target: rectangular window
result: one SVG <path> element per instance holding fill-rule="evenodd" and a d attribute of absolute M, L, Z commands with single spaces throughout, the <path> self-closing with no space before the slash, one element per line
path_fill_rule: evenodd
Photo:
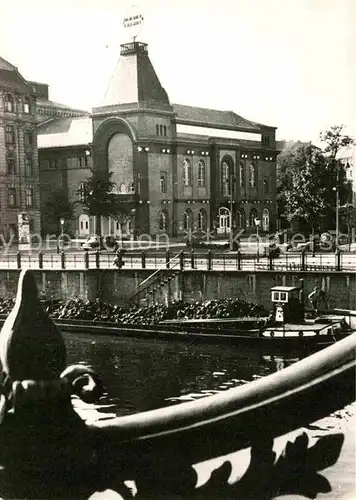
<path fill-rule="evenodd" d="M 5 141 L 6 145 L 15 145 L 15 134 L 14 127 L 12 126 L 6 126 L 5 129 Z"/>
<path fill-rule="evenodd" d="M 28 208 L 32 208 L 34 205 L 34 191 L 32 187 L 27 187 L 26 190 L 26 207 Z"/>
<path fill-rule="evenodd" d="M 33 141 L 33 134 L 31 130 L 26 130 L 24 134 L 24 141 L 25 147 L 29 148 L 32 147 Z"/>
<path fill-rule="evenodd" d="M 8 206 L 11 207 L 16 207 L 17 205 L 17 196 L 16 187 L 11 185 L 12 186 L 8 186 Z"/>
<path fill-rule="evenodd" d="M 33 175 L 33 160 L 31 155 L 26 155 L 25 160 L 25 175 L 28 177 L 32 177 Z"/>
<path fill-rule="evenodd" d="M 8 175 L 12 175 L 16 174 L 16 163 L 15 156 L 9 154 L 7 157 L 6 161 L 7 167 L 7 173 Z"/>

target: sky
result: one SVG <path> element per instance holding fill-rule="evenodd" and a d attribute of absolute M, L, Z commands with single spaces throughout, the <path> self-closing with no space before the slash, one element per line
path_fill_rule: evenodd
<path fill-rule="evenodd" d="M 50 100 L 89 110 L 100 103 L 118 59 L 121 43 L 129 42 L 129 35 L 123 27 L 123 20 L 133 2 L 144 15 L 144 26 L 136 40 L 148 43 L 149 55 L 161 83 L 168 93 L 171 102 L 225 110 L 232 110 L 248 119 L 277 127 L 277 139 L 317 141 L 321 131 L 335 124 L 344 124 L 346 132 L 356 138 L 356 0 L 136 0 L 132 2 L 124 0 L 0 0 L 0 55 L 16 66 L 26 79 L 48 83 L 50 87 Z"/>

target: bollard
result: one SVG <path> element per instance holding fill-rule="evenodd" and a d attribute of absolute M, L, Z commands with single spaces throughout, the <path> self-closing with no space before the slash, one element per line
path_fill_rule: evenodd
<path fill-rule="evenodd" d="M 146 255 L 144 251 L 142 251 L 141 256 L 141 266 L 144 270 L 146 267 Z"/>
<path fill-rule="evenodd" d="M 38 254 L 38 259 L 39 269 L 43 269 L 43 254 L 40 250 Z"/>
<path fill-rule="evenodd" d="M 301 253 L 301 270 L 304 271 L 305 271 L 305 253 L 304 249 Z"/>
<path fill-rule="evenodd" d="M 337 271 L 341 271 L 341 253 L 338 249 L 336 253 L 336 269 Z"/>
<path fill-rule="evenodd" d="M 191 256 L 190 254 L 191 260 L 191 268 L 194 269 L 195 267 L 195 256 L 194 251 L 195 250 L 191 249 Z"/>
<path fill-rule="evenodd" d="M 86 250 L 84 254 L 84 257 L 85 269 L 89 269 L 89 254 L 87 250 Z"/>
<path fill-rule="evenodd" d="M 180 270 L 183 271 L 184 267 L 184 252 L 182 251 L 181 250 L 179 254 Z"/>
<path fill-rule="evenodd" d="M 270 252 L 269 257 L 269 270 L 273 270 L 273 258 Z"/>
<path fill-rule="evenodd" d="M 208 250 L 207 255 L 207 270 L 212 270 L 212 254 L 211 250 Z"/>
<path fill-rule="evenodd" d="M 170 260 L 170 253 L 168 249 L 166 252 L 166 268 L 169 268 L 170 266 L 169 262 Z"/>
<path fill-rule="evenodd" d="M 64 269 L 65 269 L 65 253 L 62 249 L 61 256 L 61 268 Z"/>
<path fill-rule="evenodd" d="M 17 268 L 20 269 L 21 269 L 21 254 L 18 250 L 17 255 Z"/>
<path fill-rule="evenodd" d="M 237 252 L 237 266 L 238 270 L 241 270 L 241 266 L 242 258 L 241 250 L 239 249 Z"/>
<path fill-rule="evenodd" d="M 100 267 L 100 253 L 98 249 L 95 254 L 96 266 L 97 269 L 101 268 Z"/>

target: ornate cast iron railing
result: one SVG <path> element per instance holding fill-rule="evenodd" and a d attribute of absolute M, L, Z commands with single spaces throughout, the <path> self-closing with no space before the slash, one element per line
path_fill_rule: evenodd
<path fill-rule="evenodd" d="M 231 487 L 224 484 L 231 471 L 230 463 L 224 463 L 211 480 L 212 498 L 222 498 L 213 492 L 216 486 L 223 493 L 229 488 L 237 498 L 272 498 L 278 494 L 302 491 L 311 498 L 320 490 L 317 471 L 336 463 L 343 443 L 342 433 L 320 439 L 316 445 L 309 447 L 307 436 L 302 433 L 294 442 L 288 444 L 284 454 L 277 461 L 272 449 L 274 438 L 323 417 L 353 401 L 355 396 L 355 334 L 281 371 L 241 387 L 196 401 L 129 416 L 113 418 L 87 423 L 73 410 L 71 396 L 76 395 L 88 403 L 96 402 L 102 393 L 102 385 L 97 375 L 90 368 L 79 365 L 66 368 L 66 348 L 60 332 L 42 309 L 33 276 L 29 271 L 23 271 L 20 276 L 15 307 L 3 326 L 0 338 L 0 357 L 2 365 L 2 393 L 0 397 L 0 496 L 8 498 L 87 498 L 95 491 L 111 488 L 127 496 L 123 481 L 134 478 L 140 495 L 157 490 L 179 492 L 185 498 L 194 498 L 208 489 L 195 490 L 196 474 L 192 465 L 200 461 L 251 446 L 251 460 L 249 468 L 240 480 Z"/>

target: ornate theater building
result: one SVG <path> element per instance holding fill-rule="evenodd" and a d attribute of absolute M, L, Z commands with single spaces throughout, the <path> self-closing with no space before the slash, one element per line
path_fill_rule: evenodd
<path fill-rule="evenodd" d="M 54 185 L 67 192 L 70 201 L 78 201 L 85 186 L 85 179 L 90 176 L 90 168 L 111 172 L 118 196 L 131 203 L 131 217 L 123 225 L 111 217 L 102 221 L 102 231 L 107 234 L 156 234 L 165 233 L 171 236 L 180 236 L 191 230 L 203 234 L 209 231 L 221 236 L 241 227 L 252 232 L 257 219 L 261 232 L 275 229 L 276 211 L 276 128 L 248 120 L 231 111 L 224 111 L 172 104 L 155 71 L 149 57 L 147 44 L 135 41 L 121 45 L 121 55 L 100 107 L 93 108 L 91 115 L 82 113 L 70 116 L 70 110 L 63 110 L 63 115 L 50 116 L 51 107 L 42 102 L 42 109 L 47 111 L 47 116 L 42 116 L 38 131 L 38 143 L 42 202 L 49 201 Z M 94 232 L 93 222 L 78 206 L 69 232 L 84 237 Z M 51 231 L 50 223 L 42 213 L 43 231 Z"/>

